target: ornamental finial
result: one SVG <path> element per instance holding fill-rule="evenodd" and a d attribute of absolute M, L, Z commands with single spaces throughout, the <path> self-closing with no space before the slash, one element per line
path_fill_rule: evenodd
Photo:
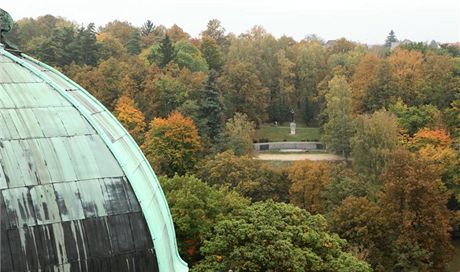
<path fill-rule="evenodd" d="M 16 51 L 18 51 L 18 48 L 12 43 L 8 41 L 4 35 L 6 33 L 11 31 L 14 25 L 14 21 L 8 12 L 0 8 L 0 43 L 4 45 L 7 50 Z"/>

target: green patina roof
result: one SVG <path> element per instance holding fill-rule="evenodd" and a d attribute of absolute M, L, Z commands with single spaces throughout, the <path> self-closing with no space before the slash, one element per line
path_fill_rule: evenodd
<path fill-rule="evenodd" d="M 111 202 L 114 198 L 110 191 L 103 188 L 124 188 L 123 182 L 128 181 L 139 203 L 152 237 L 160 271 L 188 271 L 187 266 L 178 255 L 173 224 L 167 203 L 158 181 L 148 162 L 133 139 L 109 111 L 85 90 L 54 69 L 25 55 L 18 57 L 0 47 L 0 146 L 0 187 L 7 211 L 21 211 L 10 224 L 30 226 L 84 218 L 131 211 L 135 209 L 134 205 L 123 206 Z M 71 208 L 63 214 L 59 200 Z M 32 198 L 32 206 L 22 200 Z M 46 200 L 57 197 L 56 203 Z"/>

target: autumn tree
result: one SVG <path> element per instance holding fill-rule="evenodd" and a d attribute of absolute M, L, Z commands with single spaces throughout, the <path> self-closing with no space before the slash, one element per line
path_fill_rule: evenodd
<path fill-rule="evenodd" d="M 391 154 L 398 144 L 399 139 L 398 126 L 396 117 L 392 113 L 385 111 L 379 111 L 369 115 L 364 115 L 358 116 L 355 122 L 356 133 L 351 140 L 352 148 L 353 164 L 357 172 L 366 176 L 370 181 L 377 182 L 386 163 Z"/>
<path fill-rule="evenodd" d="M 387 164 L 383 174 L 384 192 L 380 201 L 383 215 L 386 219 L 390 228 L 386 238 L 391 244 L 391 258 L 392 262 L 388 269 L 393 270 L 405 270 L 442 271 L 452 256 L 452 248 L 450 244 L 450 236 L 449 213 L 447 209 L 447 196 L 444 191 L 437 167 L 425 159 L 402 150 L 398 150 Z"/>
<path fill-rule="evenodd" d="M 353 75 L 352 80 L 350 84 L 352 88 L 353 100 L 353 106 L 354 112 L 358 113 L 362 113 L 370 110 L 371 109 L 375 109 L 375 105 L 369 105 L 368 102 L 371 89 L 376 84 L 378 72 L 379 65 L 382 61 L 377 55 L 373 54 L 367 54 L 356 67 L 356 71 Z"/>
<path fill-rule="evenodd" d="M 353 123 L 351 91 L 350 87 L 345 77 L 341 76 L 336 76 L 329 81 L 329 91 L 326 96 L 327 106 L 325 110 L 328 120 L 324 127 L 324 133 L 323 137 L 328 149 L 329 150 L 347 157 L 351 151 L 351 147 L 350 140 L 354 133 Z"/>
<path fill-rule="evenodd" d="M 219 81 L 224 97 L 229 117 L 238 112 L 246 114 L 250 120 L 254 121 L 259 124 L 266 119 L 266 109 L 268 105 L 268 89 L 262 85 L 257 75 L 255 67 L 249 63 L 245 62 L 233 62 L 226 65 L 222 76 Z"/>
<path fill-rule="evenodd" d="M 395 96 L 402 99 L 403 102 L 409 105 L 415 105 L 420 101 L 421 91 L 425 83 L 423 76 L 423 53 L 416 51 L 411 51 L 396 49 L 388 58 L 388 64 L 389 64 L 392 76 L 392 88 Z"/>
<path fill-rule="evenodd" d="M 128 96 L 124 95 L 119 98 L 117 103 L 115 107 L 115 115 L 136 141 L 137 143 L 142 144 L 143 140 L 143 135 L 145 131 L 146 127 L 145 117 L 143 113 L 137 108 L 133 100 Z"/>
<path fill-rule="evenodd" d="M 324 212 L 326 208 L 326 203 L 325 194 L 330 176 L 330 165 L 326 162 L 316 162 L 306 160 L 302 161 L 296 162 L 288 169 L 288 175 L 292 184 L 289 190 L 289 198 L 291 203 L 312 213 L 315 214 Z"/>
<path fill-rule="evenodd" d="M 371 201 L 365 197 L 354 197 L 352 196 L 345 199 L 329 216 L 329 221 L 331 225 L 330 230 L 340 235 L 340 237 L 347 240 L 352 248 L 352 252 L 364 260 L 371 264 L 375 271 L 386 271 L 388 259 L 388 242 L 386 236 L 388 232 L 388 224 L 386 219 L 383 215 L 380 206 L 376 203 Z"/>
<path fill-rule="evenodd" d="M 358 260 L 344 250 L 346 242 L 336 235 L 328 232 L 326 220 L 320 215 L 311 216 L 307 211 L 295 207 L 289 204 L 277 203 L 270 201 L 258 202 L 231 218 L 218 222 L 200 250 L 207 256 L 195 267 L 196 271 L 293 271 L 343 271 L 347 272 L 372 271 L 366 263 Z"/>
<path fill-rule="evenodd" d="M 220 21 L 216 19 L 211 19 L 207 24 L 207 29 L 200 33 L 203 38 L 208 37 L 214 39 L 223 51 L 226 51 L 229 45 L 229 41 L 226 35 L 225 34 L 226 30 L 222 26 Z"/>
<path fill-rule="evenodd" d="M 155 118 L 150 124 L 150 130 L 146 133 L 144 142 L 142 148 L 147 158 L 153 167 L 158 173 L 172 176 L 176 173 L 182 175 L 194 169 L 199 157 L 201 149 L 201 144 L 198 132 L 192 120 L 175 111 L 169 115 L 167 119 L 159 118 Z"/>
<path fill-rule="evenodd" d="M 212 186 L 217 186 L 236 191 L 254 201 L 258 201 L 268 199 L 273 199 L 279 201 L 287 201 L 287 197 L 290 183 L 284 171 L 267 166 L 256 160 L 248 156 L 236 156 L 230 151 L 217 154 L 214 158 L 205 161 L 198 171 L 198 176 Z"/>
<path fill-rule="evenodd" d="M 232 214 L 244 209 L 249 205 L 249 201 L 234 192 L 229 192 L 223 188 L 219 190 L 210 186 L 193 176 L 175 176 L 172 178 L 161 177 L 160 181 L 166 196 L 174 221 L 175 228 L 180 255 L 192 265 L 204 257 L 200 250 L 204 240 L 212 230 L 213 226 L 219 222 L 228 218 Z"/>
<path fill-rule="evenodd" d="M 206 61 L 210 69 L 220 72 L 225 62 L 224 59 L 224 55 L 221 49 L 217 43 L 214 39 L 208 36 L 204 36 L 202 39 L 200 46 L 200 51 L 201 49 L 202 54 Z"/>

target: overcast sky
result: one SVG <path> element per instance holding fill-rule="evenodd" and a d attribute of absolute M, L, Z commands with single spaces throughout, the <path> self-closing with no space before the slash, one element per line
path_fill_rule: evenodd
<path fill-rule="evenodd" d="M 99 26 L 116 19 L 130 22 L 136 26 L 141 26 L 148 18 L 156 24 L 162 24 L 168 27 L 175 23 L 196 38 L 210 19 L 219 19 L 226 30 L 237 34 L 245 32 L 255 25 L 261 25 L 269 32 L 278 37 L 285 34 L 299 40 L 310 34 L 316 34 L 326 40 L 344 37 L 352 40 L 371 44 L 382 43 L 389 31 L 393 29 L 399 39 L 408 39 L 416 41 L 426 41 L 434 39 L 441 42 L 458 42 L 460 38 L 460 0 L 454 0 L 170 0 L 164 1 L 150 0 L 112 1 L 90 0 L 66 1 L 60 0 L 5 0 L 0 2 L 0 8 L 8 11 L 15 20 L 25 17 L 35 17 L 47 14 L 61 16 L 84 25 L 93 22 Z"/>

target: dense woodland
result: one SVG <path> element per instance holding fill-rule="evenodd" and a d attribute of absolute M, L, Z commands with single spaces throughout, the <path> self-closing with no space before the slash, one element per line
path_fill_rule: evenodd
<path fill-rule="evenodd" d="M 397 41 L 394 33 L 382 38 L 382 46 L 368 46 L 343 39 L 327 43 L 316 36 L 309 36 L 299 42 L 287 36 L 276 38 L 258 25 L 240 35 L 227 33 L 218 20 L 210 20 L 199 37 L 193 38 L 176 25 L 169 28 L 148 21 L 139 28 L 127 22 L 114 21 L 98 28 L 93 24 L 84 27 L 59 17 L 48 15 L 34 19 L 20 19 L 9 37 L 22 51 L 58 68 L 89 91 L 114 113 L 139 144 L 159 176 L 173 215 L 180 252 L 193 271 L 381 271 L 443 271 L 453 256 L 451 239 L 460 235 L 460 47 L 445 44 L 438 48 L 422 43 L 410 43 L 391 49 L 391 43 Z M 321 128 L 322 138 L 329 150 L 348 158 L 342 162 L 321 162 L 301 161 L 282 167 L 254 160 L 252 146 L 254 132 L 261 124 L 289 121 L 291 108 L 295 111 L 297 122 Z"/>

